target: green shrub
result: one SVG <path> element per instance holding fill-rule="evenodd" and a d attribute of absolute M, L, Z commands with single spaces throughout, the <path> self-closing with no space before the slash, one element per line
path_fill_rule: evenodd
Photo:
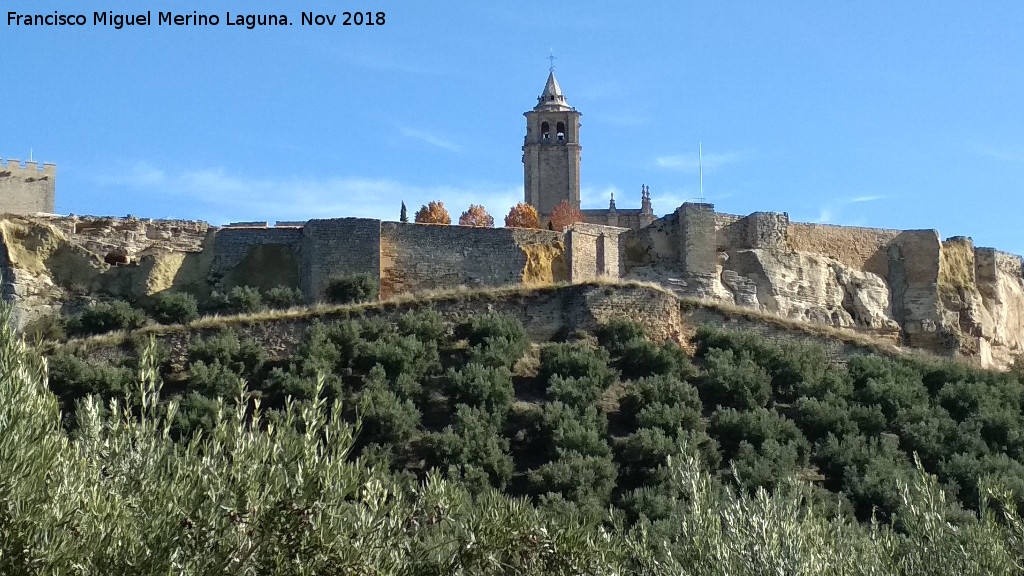
<path fill-rule="evenodd" d="M 284 286 L 278 286 L 268 290 L 263 293 L 262 298 L 263 302 L 271 309 L 286 309 L 298 306 L 302 304 L 304 299 L 301 290 Z"/>
<path fill-rule="evenodd" d="M 326 324 L 316 321 L 310 327 L 299 353 L 303 363 L 314 373 L 318 371 L 327 373 L 338 372 L 351 367 L 357 353 L 357 349 L 362 341 L 360 333 L 360 323 L 349 321 Z"/>
<path fill-rule="evenodd" d="M 191 363 L 188 370 L 188 385 L 190 389 L 211 398 L 231 399 L 236 397 L 240 389 L 240 376 L 229 367 L 218 362 L 210 364 L 200 360 Z"/>
<path fill-rule="evenodd" d="M 162 324 L 187 324 L 197 319 L 199 314 L 198 303 L 195 297 L 189 293 L 179 292 L 162 292 L 154 298 L 152 309 L 153 319 Z"/>
<path fill-rule="evenodd" d="M 106 365 L 95 365 L 67 353 L 60 352 L 48 358 L 49 382 L 50 388 L 66 406 L 71 406 L 75 401 L 90 395 L 96 395 L 106 400 L 128 396 L 133 391 L 137 373 L 129 368 Z"/>
<path fill-rule="evenodd" d="M 390 379 L 394 381 L 403 374 L 420 381 L 440 371 L 440 364 L 437 350 L 434 344 L 425 344 L 413 336 L 403 336 L 392 332 L 383 335 L 377 340 L 360 340 L 356 345 L 353 365 L 358 369 L 366 371 L 378 364 L 382 366 Z"/>
<path fill-rule="evenodd" d="M 132 383 L 133 401 L 103 408 L 94 397 L 80 403 L 76 415 L 81 427 L 70 435 L 61 428 L 62 410 L 49 390 L 41 360 L 28 351 L 13 329 L 1 329 L 0 338 L 0 504 L 0 574 L 340 574 L 690 574 L 865 574 L 919 576 L 938 574 L 1019 574 L 1023 562 L 1020 517 L 1011 494 L 1022 494 L 1020 463 L 1004 454 L 955 456 L 943 462 L 950 489 L 975 490 L 981 515 L 958 512 L 937 478 L 910 464 L 896 436 L 825 438 L 814 461 L 850 495 L 865 523 L 850 522 L 805 482 L 783 482 L 752 494 L 722 486 L 689 449 L 682 449 L 663 470 L 665 481 L 655 487 L 628 492 L 618 501 L 642 519 L 634 526 L 605 516 L 616 471 L 611 460 L 566 449 L 524 478 L 540 505 L 488 490 L 473 496 L 461 486 L 429 473 L 423 482 L 412 482 L 352 456 L 355 428 L 339 418 L 340 407 L 318 402 L 292 404 L 273 416 L 259 413 L 248 399 L 216 416 L 216 404 L 194 393 L 182 398 L 177 423 L 214 432 L 177 443 L 169 405 L 160 401 L 152 356 L 140 360 L 142 382 Z M 450 475 L 478 480 L 507 477 L 509 469 L 492 417 L 474 409 L 474 426 L 462 415 L 453 426 L 453 450 L 486 438 L 486 447 L 456 457 L 473 465 Z M 980 437 L 980 422 L 968 417 L 957 430 Z M 367 451 L 373 461 L 389 461 L 386 448 Z M 753 458 L 749 469 L 759 471 L 769 463 Z M 10 314 L 0 309 L 0 326 L 9 326 Z M 741 445 L 739 459 L 752 452 Z"/>
<path fill-rule="evenodd" d="M 329 279 L 325 291 L 325 296 L 329 302 L 339 304 L 367 302 L 376 300 L 379 292 L 379 283 L 377 278 L 370 274 L 353 274 L 335 276 Z"/>
<path fill-rule="evenodd" d="M 704 427 L 700 411 L 687 404 L 667 404 L 658 402 L 645 406 L 635 415 L 635 423 L 638 428 L 656 428 L 673 435 L 678 429 L 702 431 Z"/>
<path fill-rule="evenodd" d="M 146 316 L 143 311 L 132 307 L 129 303 L 121 300 L 108 302 L 93 303 L 81 312 L 68 318 L 67 325 L 68 332 L 74 335 L 87 335 L 100 334 L 116 330 L 132 330 L 142 327 L 146 322 Z"/>
<path fill-rule="evenodd" d="M 666 464 L 669 457 L 680 452 L 681 446 L 675 434 L 669 434 L 660 429 L 652 428 L 641 428 L 632 434 L 615 442 L 616 461 L 620 464 L 624 477 L 620 480 L 629 487 L 647 484 L 657 484 L 663 478 L 657 478 L 656 473 L 658 469 Z"/>
<path fill-rule="evenodd" d="M 457 325 L 455 329 L 456 338 L 468 340 L 470 346 L 483 344 L 490 338 L 504 338 L 517 343 L 528 343 L 528 339 L 522 323 L 517 317 L 499 312 L 490 311 L 483 314 L 472 316 L 468 320 Z"/>
<path fill-rule="evenodd" d="M 293 366 L 287 370 L 280 367 L 275 367 L 260 380 L 250 382 L 254 390 L 259 391 L 265 398 L 267 407 L 282 408 L 288 398 L 298 401 L 310 401 L 317 400 L 318 386 L 316 373 L 308 374 L 302 373 Z M 330 375 L 324 375 L 324 383 L 323 388 L 319 393 L 329 402 L 341 396 L 340 382 L 337 378 Z"/>
<path fill-rule="evenodd" d="M 563 377 L 557 374 L 549 377 L 546 396 L 549 401 L 557 401 L 578 409 L 583 409 L 590 406 L 596 406 L 600 400 L 604 391 L 603 383 L 591 377 Z"/>
<path fill-rule="evenodd" d="M 756 447 L 763 445 L 767 440 L 774 440 L 781 444 L 793 443 L 799 451 L 802 463 L 806 463 L 810 448 L 809 442 L 793 421 L 773 411 L 761 408 L 751 411 L 740 411 L 730 408 L 721 408 L 712 414 L 708 429 L 709 434 L 719 442 L 726 460 L 732 459 L 739 450 L 740 443 L 745 441 Z"/>
<path fill-rule="evenodd" d="M 558 375 L 563 377 L 590 378 L 602 391 L 614 383 L 617 377 L 608 365 L 609 357 L 607 351 L 602 348 L 596 348 L 583 342 L 549 344 L 541 349 L 538 379 L 542 382 L 548 383 L 553 376 Z"/>
<path fill-rule="evenodd" d="M 600 345 L 607 349 L 612 357 L 620 357 L 624 355 L 627 347 L 631 342 L 647 340 L 646 332 L 641 325 L 631 320 L 621 317 L 616 317 L 596 328 L 595 333 Z"/>
<path fill-rule="evenodd" d="M 809 344 L 784 344 L 778 347 L 778 352 L 770 361 L 766 367 L 771 375 L 774 394 L 783 402 L 792 402 L 803 396 L 821 397 L 828 393 L 837 394 L 845 397 L 848 393 L 849 387 L 843 375 L 830 364 L 823 347 Z"/>
<path fill-rule="evenodd" d="M 462 482 L 474 493 L 483 493 L 488 487 L 503 489 L 512 477 L 513 463 L 508 453 L 508 441 L 501 436 L 498 422 L 493 415 L 479 408 L 462 405 L 456 410 L 452 424 L 439 434 L 433 434 L 428 437 L 426 443 L 433 461 L 448 472 L 449 476 Z"/>
<path fill-rule="evenodd" d="M 628 391 L 620 403 L 620 411 L 634 427 L 650 427 L 659 428 L 672 435 L 677 429 L 703 429 L 701 414 L 703 406 L 698 392 L 693 386 L 673 376 L 654 376 L 629 383 Z"/>
<path fill-rule="evenodd" d="M 888 434 L 872 438 L 854 434 L 839 439 L 831 435 L 815 450 L 814 462 L 825 476 L 825 487 L 846 495 L 854 506 L 857 517 L 863 522 L 874 515 L 887 522 L 900 507 L 901 501 L 898 491 L 892 490 L 898 481 L 907 482 L 913 472 L 910 460 L 900 448 L 896 435 Z"/>
<path fill-rule="evenodd" d="M 757 446 L 745 441 L 741 441 L 737 451 L 731 462 L 733 474 L 739 485 L 749 491 L 759 487 L 769 489 L 773 488 L 786 479 L 795 476 L 799 470 L 806 465 L 806 454 L 801 452 L 801 447 L 792 442 L 780 442 L 775 439 L 769 439 Z"/>
<path fill-rule="evenodd" d="M 472 346 L 467 353 L 466 361 L 494 367 L 501 367 L 512 368 L 518 359 L 522 357 L 528 348 L 527 344 L 518 342 L 502 337 L 493 337 L 487 339 L 484 343 Z"/>
<path fill-rule="evenodd" d="M 463 404 L 473 407 L 481 407 L 502 421 L 514 398 L 514 392 L 510 371 L 504 367 L 493 368 L 480 364 L 470 363 L 457 370 L 450 368 L 446 375 L 445 391 L 452 406 Z"/>
<path fill-rule="evenodd" d="M 447 331 L 447 326 L 442 316 L 434 310 L 408 311 L 397 318 L 396 324 L 399 333 L 408 336 L 413 336 L 425 344 L 438 345 Z"/>
<path fill-rule="evenodd" d="M 267 358 L 267 353 L 264 347 L 251 338 L 240 339 L 235 331 L 230 329 L 221 329 L 207 337 L 198 339 L 190 345 L 188 352 L 188 358 L 190 365 L 195 363 L 202 362 L 208 365 L 221 365 L 232 373 L 244 378 L 250 378 L 260 373 Z"/>
<path fill-rule="evenodd" d="M 615 465 L 611 458 L 587 455 L 571 450 L 559 449 L 555 459 L 528 472 L 527 478 L 532 492 L 539 495 L 555 494 L 583 508 L 596 511 L 606 509 L 609 503 L 611 494 L 616 482 L 617 472 Z"/>
<path fill-rule="evenodd" d="M 699 380 L 699 388 L 702 396 L 709 407 L 717 405 L 742 409 L 752 409 L 766 406 L 771 398 L 772 388 L 771 378 L 766 369 L 759 365 L 746 352 L 736 353 L 731 350 L 710 349 L 705 353 L 706 367 L 704 374 Z"/>
<path fill-rule="evenodd" d="M 197 391 L 192 391 L 179 398 L 179 407 L 174 416 L 172 431 L 175 438 L 184 441 L 198 434 L 205 435 L 210 433 L 218 421 L 218 400 Z"/>
<path fill-rule="evenodd" d="M 543 406 L 541 417 L 532 433 L 535 443 L 533 452 L 547 459 L 553 459 L 557 454 L 559 449 L 570 449 L 583 454 L 604 457 L 610 455 L 611 451 L 606 439 L 608 424 L 606 416 L 594 406 L 581 410 L 559 402 L 549 402 Z"/>
<path fill-rule="evenodd" d="M 801 397 L 796 401 L 792 415 L 793 419 L 810 441 L 817 441 L 823 439 L 830 433 L 838 437 L 853 433 L 858 433 L 858 429 L 851 417 L 851 409 L 846 400 L 835 396 L 827 396 L 823 399 L 812 397 Z"/>
<path fill-rule="evenodd" d="M 677 504 L 669 491 L 661 486 L 643 486 L 626 492 L 620 499 L 618 505 L 625 513 L 629 524 L 641 523 L 645 525 L 649 522 L 668 519 L 675 511 Z"/>
<path fill-rule="evenodd" d="M 529 341 L 521 321 L 517 318 L 507 314 L 488 312 L 471 318 L 455 327 L 455 338 L 467 340 L 470 348 L 467 358 L 468 362 L 478 363 L 494 367 L 512 367 L 516 361 L 524 355 L 529 348 Z"/>
<path fill-rule="evenodd" d="M 249 286 L 236 286 L 230 290 L 227 295 L 227 303 L 230 310 L 236 313 L 252 313 L 260 311 L 263 307 L 262 296 L 257 288 Z"/>
<path fill-rule="evenodd" d="M 927 403 L 929 396 L 928 391 L 923 382 L 921 372 L 909 364 L 888 359 L 865 356 L 854 356 L 848 363 L 848 369 L 854 388 L 854 398 L 864 406 L 878 405 L 888 424 L 894 423 L 901 409 L 908 408 L 921 403 Z"/>
<path fill-rule="evenodd" d="M 389 388 L 386 382 L 381 380 L 379 373 L 366 378 L 359 399 L 359 411 L 363 423 L 361 441 L 367 443 L 403 445 L 419 426 L 421 414 L 411 400 L 402 400 Z"/>
<path fill-rule="evenodd" d="M 615 366 L 620 370 L 623 378 L 630 379 L 659 375 L 670 375 L 682 378 L 686 378 L 694 375 L 695 371 L 685 351 L 675 343 L 668 341 L 658 344 L 645 339 L 635 339 L 626 343 L 623 347 L 621 357 L 615 362 Z"/>

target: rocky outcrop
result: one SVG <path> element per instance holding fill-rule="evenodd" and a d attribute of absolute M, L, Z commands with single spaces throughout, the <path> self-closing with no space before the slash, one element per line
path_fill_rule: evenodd
<path fill-rule="evenodd" d="M 717 247 L 718 277 L 689 273 L 684 266 L 665 259 L 650 258 L 658 264 L 634 267 L 627 277 L 660 283 L 681 296 L 729 303 L 792 319 L 869 334 L 942 355 L 963 357 L 986 367 L 1007 368 L 1024 350 L 1024 274 L 1020 257 L 986 248 L 975 249 L 969 238 L 954 237 L 942 242 L 934 230 L 910 231 L 869 231 L 858 236 L 857 229 L 814 228 L 798 231 L 797 242 L 781 242 L 777 239 L 747 241 L 742 219 L 725 218 Z M 814 246 L 807 238 L 821 240 L 821 254 L 792 248 Z M 751 248 L 763 243 L 771 247 Z"/>
<path fill-rule="evenodd" d="M 58 217 L 50 216 L 7 216 L 0 219 L 0 274 L 2 278 L 2 298 L 15 303 L 15 319 L 19 328 L 23 328 L 44 317 L 104 295 L 135 299 L 187 282 L 198 284 L 205 280 L 205 274 L 189 274 L 188 260 L 200 254 L 209 227 L 204 222 L 154 221 L 131 218 Z"/>

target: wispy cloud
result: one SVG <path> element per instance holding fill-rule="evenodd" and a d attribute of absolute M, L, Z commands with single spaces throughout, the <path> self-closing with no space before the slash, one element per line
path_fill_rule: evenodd
<path fill-rule="evenodd" d="M 411 213 L 431 200 L 442 200 L 455 220 L 470 204 L 483 204 L 499 223 L 511 205 L 522 200 L 522 185 L 490 182 L 472 182 L 441 186 L 420 186 L 385 178 L 345 177 L 321 178 L 279 178 L 263 179 L 232 173 L 222 168 L 211 168 L 178 172 L 166 171 L 141 162 L 137 167 L 119 171 L 114 174 L 97 174 L 91 179 L 103 190 L 127 189 L 130 193 L 187 199 L 181 203 L 181 212 L 167 216 L 186 218 L 205 219 L 215 224 L 243 220 L 296 220 L 337 217 L 364 217 L 396 220 L 403 200 Z"/>
<path fill-rule="evenodd" d="M 887 197 L 884 195 L 862 195 L 845 198 L 836 199 L 826 204 L 820 206 L 818 214 L 812 221 L 818 223 L 831 223 L 843 214 L 844 208 L 852 205 L 882 200 Z"/>
<path fill-rule="evenodd" d="M 406 126 L 399 126 L 400 133 L 405 137 L 420 141 L 435 147 L 455 152 L 459 152 L 462 150 L 460 146 L 444 138 L 430 132 Z"/>
<path fill-rule="evenodd" d="M 705 171 L 714 171 L 724 166 L 737 162 L 742 159 L 742 154 L 738 152 L 726 152 L 724 153 L 704 153 L 701 157 L 697 154 L 684 154 L 661 156 L 655 158 L 653 163 L 655 167 L 690 173 L 698 172 L 702 164 Z"/>
<path fill-rule="evenodd" d="M 612 186 L 599 187 L 599 188 L 585 186 L 581 188 L 581 206 L 585 209 L 589 209 L 607 208 L 612 194 L 616 197 L 617 204 L 625 200 L 623 193 L 618 187 Z M 635 200 L 639 206 L 639 199 Z M 637 199 L 639 196 L 639 192 L 637 192 Z"/>
<path fill-rule="evenodd" d="M 1003 146 L 981 145 L 974 145 L 971 148 L 974 153 L 983 157 L 1003 162 L 1017 164 L 1024 164 L 1024 146 Z"/>
<path fill-rule="evenodd" d="M 848 203 L 857 203 L 870 202 L 883 199 L 886 197 L 882 195 L 866 195 L 864 196 L 859 196 L 848 199 Z"/>
<path fill-rule="evenodd" d="M 98 174 L 93 179 L 98 185 L 107 186 L 148 187 L 157 186 L 165 182 L 167 178 L 166 172 L 146 162 L 138 162 L 120 170 Z"/>

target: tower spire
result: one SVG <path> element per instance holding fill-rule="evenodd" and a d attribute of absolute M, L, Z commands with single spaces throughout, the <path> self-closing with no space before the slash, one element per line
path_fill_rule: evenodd
<path fill-rule="evenodd" d="M 560 87 L 556 79 L 552 68 L 550 71 L 542 93 L 538 98 L 538 102 L 534 110 L 557 111 L 563 110 L 567 111 L 572 109 L 568 105 Z"/>

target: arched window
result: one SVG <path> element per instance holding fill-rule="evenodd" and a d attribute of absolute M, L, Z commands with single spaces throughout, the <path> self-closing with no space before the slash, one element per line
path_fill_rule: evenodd
<path fill-rule="evenodd" d="M 558 122 L 556 126 L 557 140 L 562 141 L 565 139 L 565 124 L 562 122 Z"/>
<path fill-rule="evenodd" d="M 548 140 L 549 138 L 549 126 L 548 122 L 544 121 L 546 122 L 542 122 L 541 126 L 542 140 Z"/>

